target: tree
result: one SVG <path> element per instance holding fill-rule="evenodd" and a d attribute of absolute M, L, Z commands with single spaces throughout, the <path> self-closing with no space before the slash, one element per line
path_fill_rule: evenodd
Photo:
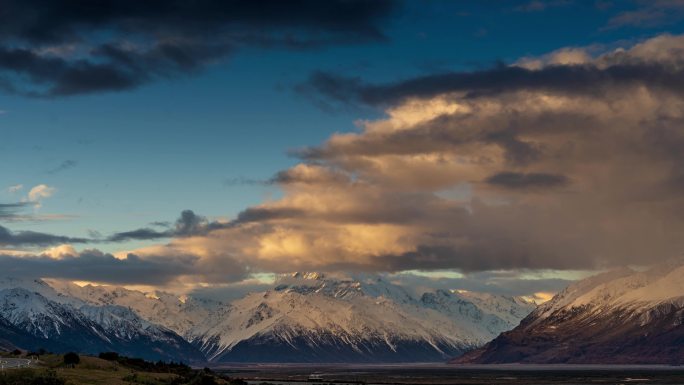
<path fill-rule="evenodd" d="M 99 358 L 102 359 L 110 361 L 117 361 L 119 358 L 119 354 L 116 352 L 102 352 L 99 354 Z"/>
<path fill-rule="evenodd" d="M 64 364 L 73 368 L 76 365 L 80 363 L 80 359 L 79 355 L 73 352 L 69 352 L 64 355 Z"/>

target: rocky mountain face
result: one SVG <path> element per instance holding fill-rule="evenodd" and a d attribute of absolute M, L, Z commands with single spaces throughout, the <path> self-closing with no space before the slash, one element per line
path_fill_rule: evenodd
<path fill-rule="evenodd" d="M 3 318 L 0 318 L 0 350 L 5 351 L 11 351 L 18 348 L 16 346 L 33 346 L 33 344 L 38 342 L 38 340 L 29 334 L 19 329 Z"/>
<path fill-rule="evenodd" d="M 279 278 L 271 290 L 250 294 L 229 303 L 224 303 L 163 293 L 148 293 L 107 286 L 79 286 L 71 283 L 36 280 L 26 281 L 8 279 L 0 280 L 0 344 L 31 349 L 44 348 L 55 351 L 72 350 L 91 353 L 110 351 L 151 359 L 222 362 L 417 362 L 442 361 L 482 345 L 503 331 L 511 329 L 534 308 L 534 304 L 518 298 L 476 293 L 437 291 L 415 296 L 401 287 L 376 276 L 352 277 L 332 277 L 315 273 L 297 273 Z"/>
<path fill-rule="evenodd" d="M 598 275 L 575 283 L 535 310 L 515 328 L 502 334 L 483 347 L 455 359 L 454 363 L 576 363 L 609 364 L 684 364 L 684 266 L 679 262 L 672 262 L 643 272 L 621 269 Z"/>

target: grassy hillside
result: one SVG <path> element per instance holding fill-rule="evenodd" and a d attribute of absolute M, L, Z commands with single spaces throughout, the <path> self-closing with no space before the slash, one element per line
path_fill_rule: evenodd
<path fill-rule="evenodd" d="M 64 364 L 64 356 L 53 354 L 40 355 L 36 367 L 27 369 L 9 369 L 0 374 L 0 385 L 129 385 L 134 384 L 157 385 L 180 385 L 184 384 L 203 385 L 243 385 L 242 381 L 221 376 L 208 370 L 196 370 L 181 364 L 153 363 L 141 360 L 113 355 L 105 359 L 88 356 L 80 356 L 80 362 L 73 366 Z M 0 353 L 0 357 L 25 357 L 21 356 Z"/>

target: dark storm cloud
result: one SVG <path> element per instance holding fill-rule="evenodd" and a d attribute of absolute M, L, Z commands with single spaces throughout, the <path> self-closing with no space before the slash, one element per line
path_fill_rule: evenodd
<path fill-rule="evenodd" d="M 462 277 L 455 278 L 441 277 L 429 277 L 408 273 L 395 274 L 388 277 L 391 281 L 413 289 L 467 290 L 471 291 L 492 293 L 504 295 L 528 295 L 535 292 L 556 292 L 568 286 L 573 281 L 559 278 L 522 278 L 520 272 L 520 270 L 512 274 L 505 274 L 509 272 L 484 272 L 467 274 Z"/>
<path fill-rule="evenodd" d="M 507 234 L 494 238 L 487 234 L 474 232 L 466 232 L 469 239 L 468 243 L 460 246 L 418 245 L 415 250 L 399 254 L 391 254 L 380 256 L 373 262 L 377 264 L 376 269 L 394 272 L 409 270 L 431 270 L 454 269 L 464 272 L 477 272 L 493 270 L 534 269 L 546 269 L 593 268 L 591 261 L 585 258 L 579 258 L 571 263 L 564 259 L 568 255 L 561 252 L 555 251 L 551 248 L 544 248 L 537 244 L 531 244 L 525 239 L 517 239 Z"/>
<path fill-rule="evenodd" d="M 397 8 L 397 1 L 335 0 L 331 1 L 299 0 L 285 2 L 276 0 L 249 1 L 245 0 L 203 0 L 191 3 L 180 1 L 121 1 L 105 0 L 93 4 L 69 1 L 11 0 L 3 3 L 0 18 L 0 84 L 5 91 L 34 96 L 56 96 L 130 89 L 158 78 L 175 76 L 199 70 L 210 63 L 223 58 L 244 46 L 279 47 L 290 49 L 303 49 L 335 44 L 361 43 L 386 39 L 379 27 L 380 22 Z"/>
<path fill-rule="evenodd" d="M 197 257 L 190 256 L 178 257 L 149 257 L 142 258 L 134 254 L 128 254 L 126 258 L 119 259 L 110 254 L 106 254 L 96 250 L 86 250 L 77 255 L 67 256 L 57 259 L 46 256 L 20 256 L 0 255 L 0 271 L 9 276 L 18 277 L 56 278 L 74 280 L 83 280 L 119 284 L 144 284 L 157 285 L 166 283 L 181 275 L 193 273 L 196 269 Z"/>
<path fill-rule="evenodd" d="M 9 276 L 92 281 L 113 284 L 163 285 L 184 277 L 192 277 L 193 282 L 228 283 L 243 280 L 250 274 L 249 267 L 238 261 L 228 254 L 218 254 L 208 257 L 202 257 L 190 252 L 182 252 L 161 248 L 154 252 L 140 253 L 128 253 L 124 256 L 117 256 L 94 249 L 88 249 L 78 252 L 70 247 L 60 247 L 37 253 L 12 253 L 0 251 L 0 271 Z M 14 234 L 20 238 L 30 236 L 31 245 L 37 242 L 77 243 L 85 240 L 25 232 Z M 6 245 L 3 243 L 6 230 L 0 226 L 0 247 Z"/>
<path fill-rule="evenodd" d="M 161 32 L 182 30 L 193 35 L 208 35 L 215 29 L 231 23 L 253 26 L 269 27 L 273 25 L 303 27 L 318 30 L 347 31 L 364 35 L 380 35 L 379 31 L 375 25 L 377 19 L 386 16 L 396 5 L 394 1 L 337 0 L 322 2 L 311 0 L 280 1 L 276 0 L 230 0 L 224 1 L 202 0 L 193 2 L 153 0 L 144 2 L 105 0 L 93 5 L 71 1 L 46 2 L 38 0 L 8 1 L 3 4 L 10 12 L 4 13 L 0 35 L 9 38 L 18 36 L 34 42 L 48 42 L 67 39 L 77 35 L 81 32 L 103 26 L 130 31 L 144 30 Z"/>
<path fill-rule="evenodd" d="M 239 213 L 235 223 L 241 223 L 258 222 L 272 220 L 292 218 L 298 218 L 305 217 L 308 213 L 302 210 L 294 208 L 266 208 L 254 207 L 246 209 Z"/>
<path fill-rule="evenodd" d="M 603 68 L 594 64 L 560 65 L 552 65 L 539 69 L 530 69 L 517 66 L 500 66 L 482 71 L 445 73 L 428 75 L 386 84 L 369 84 L 358 78 L 348 78 L 324 72 L 317 72 L 311 75 L 308 81 L 297 88 L 300 92 L 318 95 L 336 102 L 380 106 L 393 105 L 410 98 L 428 98 L 438 95 L 453 92 L 464 92 L 467 97 L 491 96 L 503 93 L 525 90 L 548 91 L 599 96 L 606 90 L 643 84 L 681 94 L 684 86 L 684 71 L 680 67 L 659 63 L 636 63 L 616 63 Z"/>
<path fill-rule="evenodd" d="M 5 75 L 0 84 L 8 92 L 24 94 L 28 96 L 54 96 L 93 92 L 109 90 L 114 91 L 132 88 L 141 84 L 146 80 L 148 73 L 127 70 L 112 63 L 96 63 L 85 60 L 75 60 L 41 55 L 29 49 L 0 47 L 0 72 Z M 43 87 L 37 92 L 35 87 L 27 87 L 18 81 L 14 81 L 17 77 L 27 79 L 31 86 Z"/>
<path fill-rule="evenodd" d="M 543 173 L 524 173 L 505 171 L 492 175 L 485 179 L 485 182 L 489 184 L 501 187 L 515 189 L 538 188 L 548 188 L 561 186 L 568 183 L 568 179 L 566 176 L 562 175 Z"/>
<path fill-rule="evenodd" d="M 149 240 L 172 237 L 174 232 L 170 231 L 157 231 L 153 229 L 149 228 L 142 228 L 134 230 L 116 233 L 106 239 L 111 242 L 121 242 L 131 240 Z"/>
<path fill-rule="evenodd" d="M 327 143 L 321 146 L 304 148 L 293 151 L 292 155 L 307 161 L 323 161 L 338 157 L 352 156 L 377 156 L 381 154 L 404 155 L 437 151 L 452 151 L 462 146 L 477 142 L 498 145 L 504 150 L 506 159 L 513 165 L 525 165 L 539 159 L 542 153 L 540 149 L 533 143 L 521 139 L 519 133 L 534 129 L 534 122 L 528 121 L 514 112 L 510 112 L 511 118 L 506 127 L 497 127 L 469 125 L 463 117 L 442 116 L 424 123 L 418 124 L 410 130 L 400 130 L 361 136 L 352 141 L 339 144 Z M 547 121 L 559 122 L 556 126 L 560 129 L 575 122 L 562 121 L 566 116 L 550 114 L 541 118 Z"/>
<path fill-rule="evenodd" d="M 113 242 L 121 242 L 131 240 L 151 240 L 164 238 L 196 236 L 201 235 L 205 235 L 212 231 L 229 226 L 229 224 L 217 222 L 210 222 L 205 217 L 197 215 L 191 210 L 184 210 L 174 224 L 172 228 L 162 231 L 158 231 L 151 228 L 142 228 L 130 231 L 116 233 L 107 238 L 106 241 Z"/>
<path fill-rule="evenodd" d="M 520 164 L 526 164 L 538 158 L 539 154 L 539 150 L 533 145 L 520 139 L 512 129 L 492 132 L 486 134 L 483 141 L 497 144 L 504 148 L 506 153 L 506 157 L 511 163 Z"/>
<path fill-rule="evenodd" d="M 83 238 L 78 238 L 31 231 L 12 231 L 0 225 L 0 246 L 44 246 L 68 243 L 86 243 L 90 240 Z"/>

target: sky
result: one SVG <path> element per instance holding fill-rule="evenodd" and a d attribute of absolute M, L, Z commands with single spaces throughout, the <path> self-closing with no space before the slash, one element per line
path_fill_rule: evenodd
<path fill-rule="evenodd" d="M 405 285 L 488 291 L 519 295 L 555 292 L 572 280 L 599 270 L 625 265 L 639 266 L 679 256 L 684 246 L 683 156 L 684 2 L 675 0 L 631 1 L 550 0 L 546 1 L 237 1 L 104 1 L 88 8 L 79 2 L 26 0 L 3 3 L 11 12 L 0 12 L 0 270 L 10 274 L 229 296 L 263 286 L 275 275 L 299 270 L 383 274 Z"/>

